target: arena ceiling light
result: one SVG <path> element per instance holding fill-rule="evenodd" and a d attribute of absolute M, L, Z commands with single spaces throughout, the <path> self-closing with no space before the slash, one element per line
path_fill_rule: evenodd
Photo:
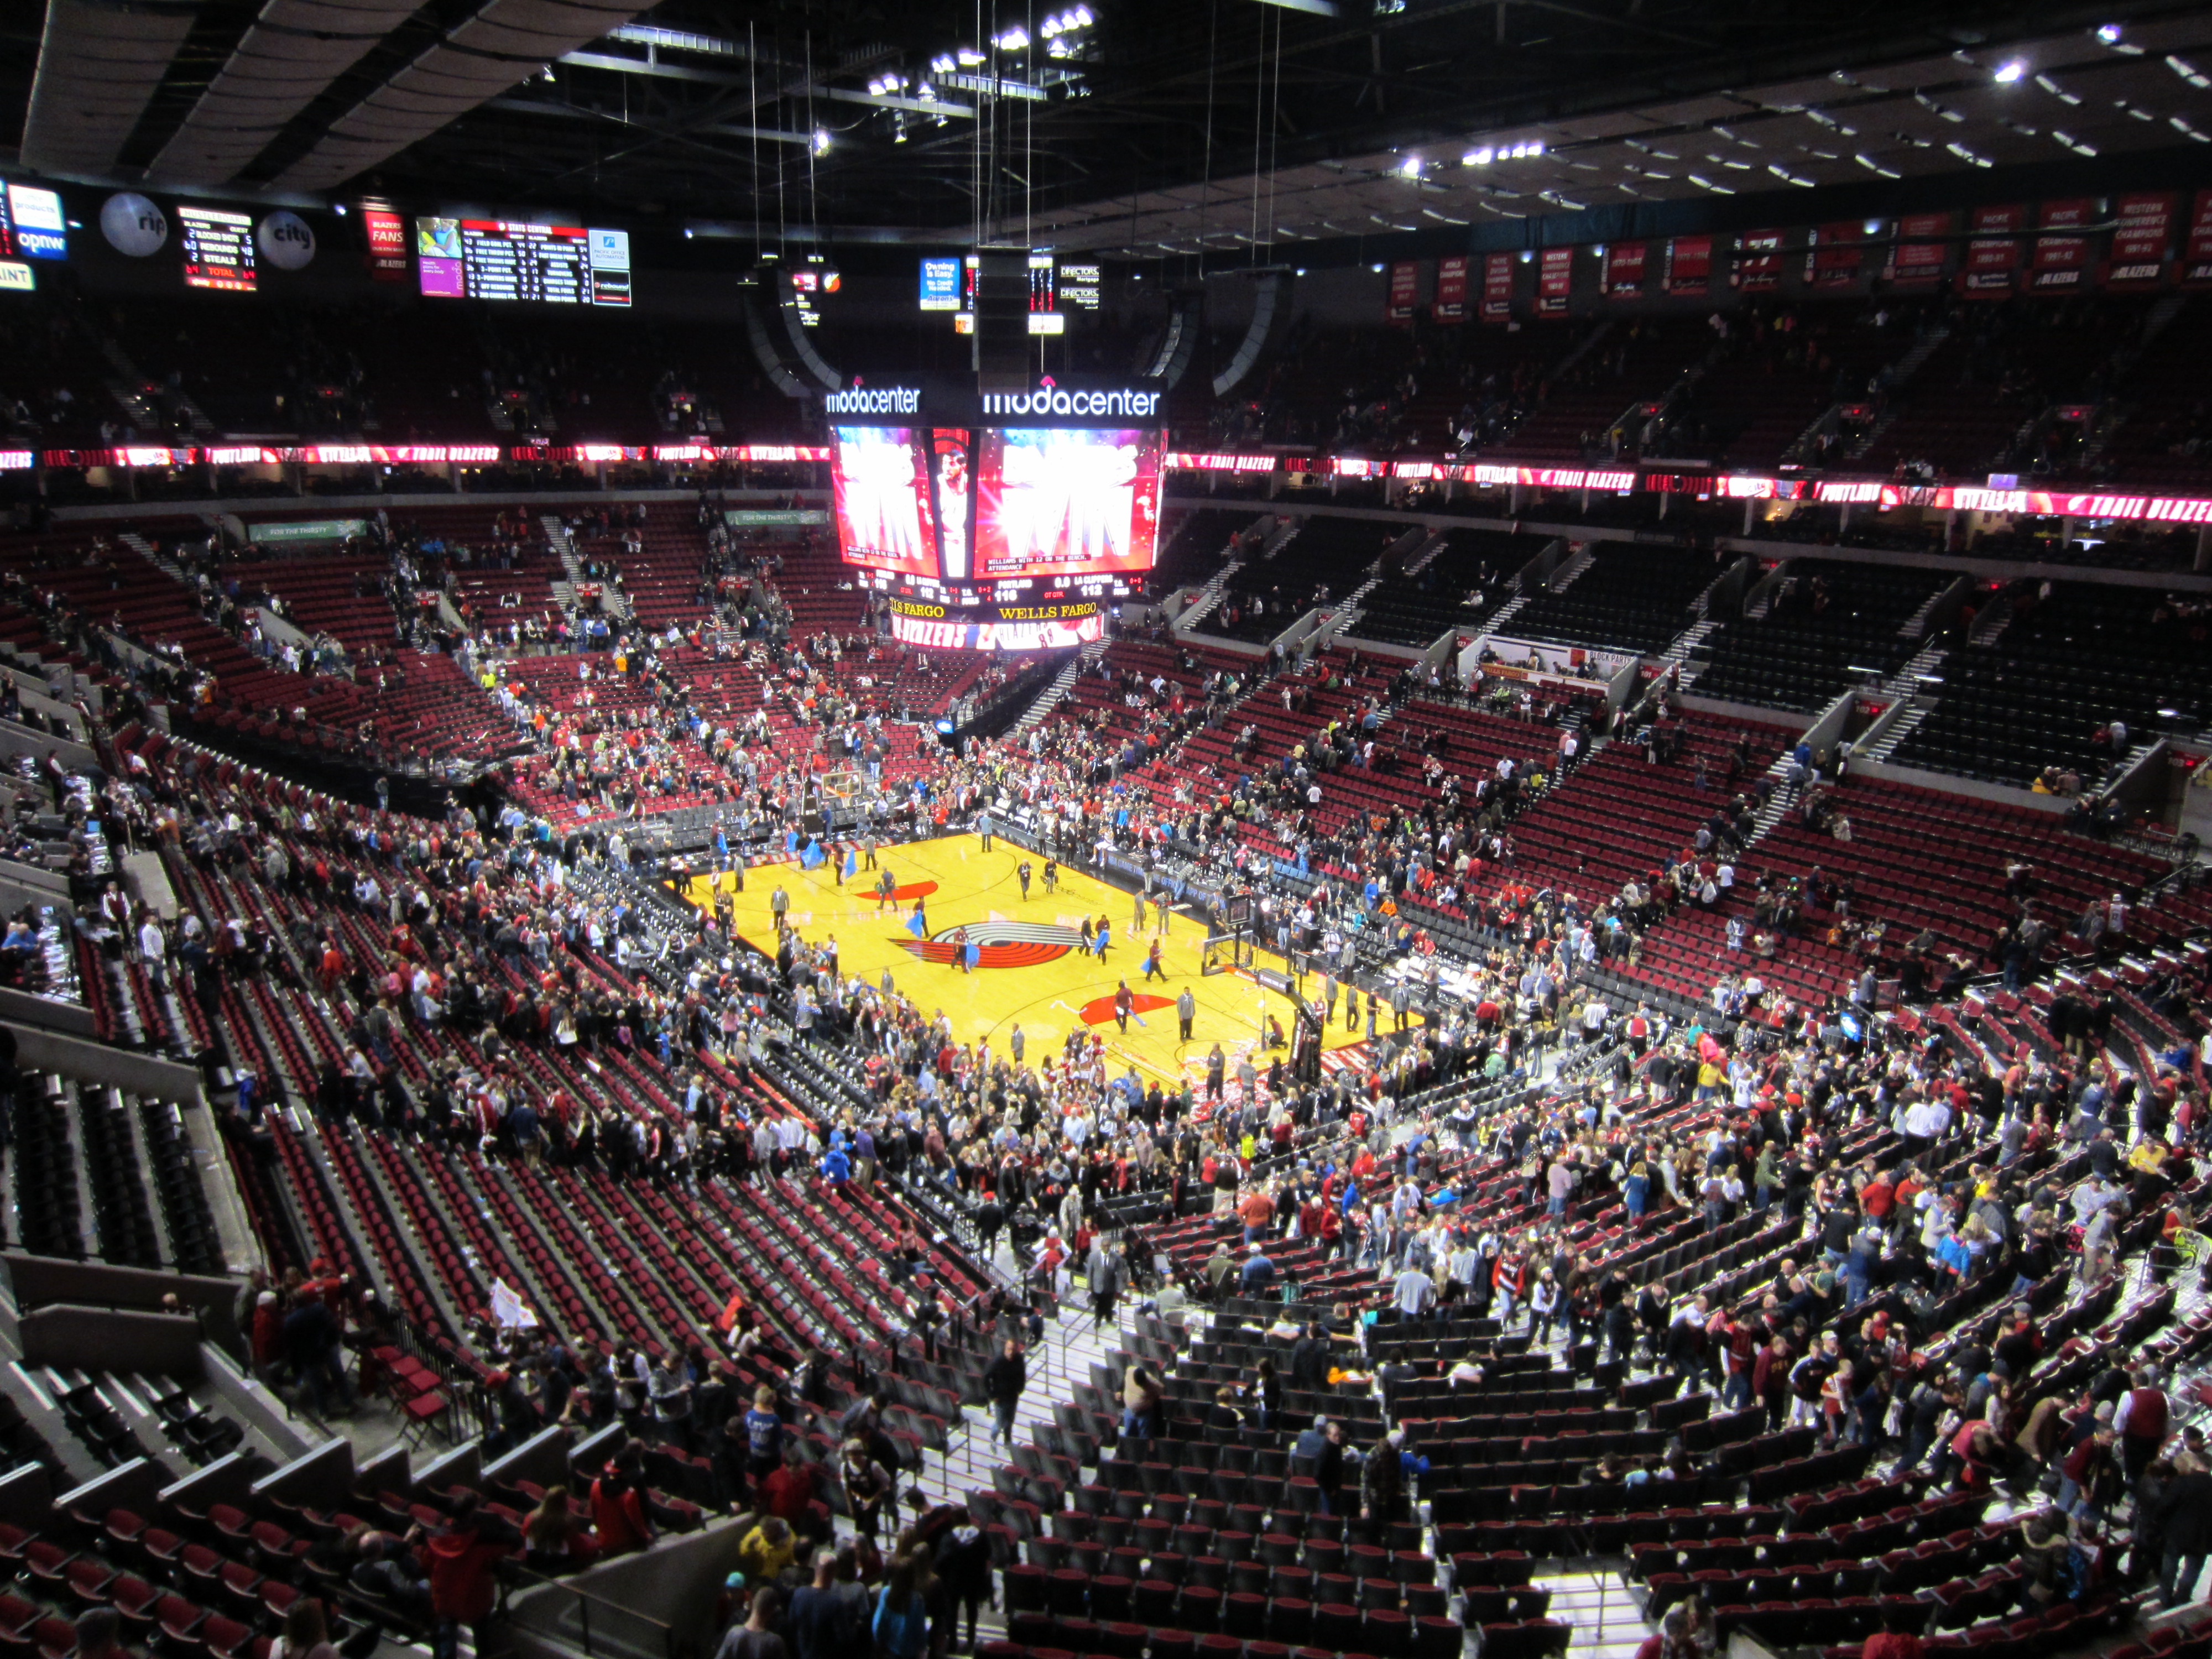
<path fill-rule="evenodd" d="M 2012 84 L 2022 79 L 2027 72 L 2027 67 L 2024 61 L 2015 58 L 2001 64 L 1993 72 L 1993 79 L 2002 84 Z"/>

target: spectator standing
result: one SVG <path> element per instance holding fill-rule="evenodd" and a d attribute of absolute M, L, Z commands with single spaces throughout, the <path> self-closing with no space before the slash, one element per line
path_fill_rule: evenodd
<path fill-rule="evenodd" d="M 1014 1443 L 1013 1431 L 1019 1401 L 1027 1383 L 1025 1360 L 1018 1343 L 1010 1339 L 1003 1343 L 1000 1353 L 988 1365 L 982 1380 L 986 1395 L 996 1413 L 994 1438 L 1003 1437 L 1009 1447 Z"/>

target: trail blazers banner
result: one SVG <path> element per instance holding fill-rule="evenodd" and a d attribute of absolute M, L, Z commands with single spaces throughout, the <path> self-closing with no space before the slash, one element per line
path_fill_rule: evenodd
<path fill-rule="evenodd" d="M 1702 295 L 1709 291 L 1713 241 L 1711 236 L 1675 237 L 1669 241 L 1665 286 L 1668 293 L 1678 295 Z"/>
<path fill-rule="evenodd" d="M 1537 312 L 1541 315 L 1565 315 L 1571 295 L 1573 247 L 1545 248 L 1540 255 Z"/>
<path fill-rule="evenodd" d="M 1814 228 L 1809 234 L 1803 279 L 1807 285 L 1816 288 L 1847 288 L 1857 283 L 1863 266 L 1863 227 L 1859 222 L 1838 222 Z"/>
<path fill-rule="evenodd" d="M 2212 189 L 2197 192 L 2179 280 L 2185 286 L 2212 286 Z"/>
<path fill-rule="evenodd" d="M 1435 294 L 1431 312 L 1434 319 L 1440 322 L 1461 322 L 1467 319 L 1469 278 L 1469 257 L 1462 255 L 1440 258 L 1437 263 Z"/>
<path fill-rule="evenodd" d="M 1510 319 L 1513 283 L 1513 256 L 1509 253 L 1493 253 L 1485 257 L 1484 281 L 1480 314 L 1483 321 L 1501 323 Z"/>
<path fill-rule="evenodd" d="M 1974 240 L 1969 240 L 1958 282 L 1959 291 L 1977 297 L 2000 297 L 2013 291 L 2021 248 L 2016 234 L 2027 226 L 2027 210 L 2023 205 L 1979 208 L 1972 210 L 1971 226 Z"/>
<path fill-rule="evenodd" d="M 1944 241 L 1919 239 L 1949 237 L 1954 227 L 1954 215 L 1947 211 L 1906 216 L 1899 222 L 1896 241 L 1885 274 L 1891 285 L 1903 289 L 1932 287 L 1940 282 L 1949 260 L 1949 246 Z"/>
<path fill-rule="evenodd" d="M 1418 262 L 1405 261 L 1393 264 L 1389 270 L 1388 318 L 1394 322 L 1405 322 L 1413 319 L 1418 303 L 1419 266 Z"/>
<path fill-rule="evenodd" d="M 1644 292 L 1647 269 L 1648 244 L 1639 241 L 1609 245 L 1606 252 L 1601 281 L 1604 292 L 1609 297 L 1626 300 L 1640 297 Z"/>
<path fill-rule="evenodd" d="M 2123 194 L 2116 203 L 2115 222 L 2104 275 L 2104 286 L 2117 289 L 2142 289 L 2159 286 L 2164 280 L 2172 227 L 2180 202 L 2178 194 L 2170 191 Z"/>
<path fill-rule="evenodd" d="M 2096 222 L 2096 203 L 2092 198 L 2071 198 L 2043 203 L 2039 216 L 2039 228 L 2043 233 L 2034 241 L 2027 285 L 2032 291 L 2047 293 L 2076 291 L 2087 284 L 2091 243 L 2086 228 Z"/>
<path fill-rule="evenodd" d="M 1778 230 L 1758 230 L 1741 236 L 1731 276 L 1731 284 L 1742 292 L 1770 291 L 1778 287 L 1783 266 L 1783 233 Z"/>

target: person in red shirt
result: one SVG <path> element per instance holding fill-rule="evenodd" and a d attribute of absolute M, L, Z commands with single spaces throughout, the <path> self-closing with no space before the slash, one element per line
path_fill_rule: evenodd
<path fill-rule="evenodd" d="M 1636 1650 L 1633 1659 L 1692 1659 L 1697 1650 L 1689 1633 L 1687 1613 L 1680 1604 L 1668 1610 L 1658 1632 L 1646 1637 Z"/>
<path fill-rule="evenodd" d="M 642 1490 L 641 1449 L 632 1441 L 619 1453 L 611 1467 L 593 1482 L 591 1491 L 593 1522 L 603 1556 L 611 1556 L 644 1547 L 653 1541 L 653 1530 L 646 1511 Z"/>
<path fill-rule="evenodd" d="M 1896 1187 L 1886 1172 L 1877 1172 L 1860 1191 L 1861 1208 L 1869 1220 L 1879 1223 L 1885 1222 L 1893 1208 L 1896 1196 Z"/>
<path fill-rule="evenodd" d="M 810 1523 L 810 1511 L 820 1485 L 820 1466 L 810 1462 L 794 1443 L 784 1447 L 781 1463 L 760 1482 L 759 1503 L 762 1512 L 781 1518 L 802 1536 L 821 1531 Z"/>
<path fill-rule="evenodd" d="M 258 1294 L 252 1322 L 252 1349 L 254 1365 L 266 1375 L 283 1358 L 283 1316 L 276 1291 L 264 1290 Z"/>
<path fill-rule="evenodd" d="M 1911 1627 L 1923 1614 L 1909 1604 L 1893 1600 L 1884 1605 L 1881 1631 L 1869 1638 L 1863 1645 L 1861 1659 L 1921 1659 L 1923 1644 L 1921 1638 Z"/>
<path fill-rule="evenodd" d="M 461 1626 L 479 1626 L 493 1607 L 496 1590 L 492 1564 L 507 1554 L 513 1540 L 495 1537 L 477 1513 L 478 1494 L 465 1492 L 456 1500 L 447 1529 L 423 1542 L 422 1549 L 428 1569 L 432 1610 L 436 1621 L 432 1650 L 437 1659 L 455 1659 Z"/>

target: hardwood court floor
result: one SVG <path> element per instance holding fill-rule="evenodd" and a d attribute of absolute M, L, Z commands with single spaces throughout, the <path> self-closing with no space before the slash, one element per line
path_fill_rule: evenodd
<path fill-rule="evenodd" d="M 1270 1015 L 1289 1032 L 1294 1011 L 1289 1000 L 1240 975 L 1200 975 L 1206 925 L 1179 914 L 1170 916 L 1162 950 L 1166 981 L 1144 981 L 1144 965 L 1157 923 L 1149 902 L 1143 933 L 1133 930 L 1133 895 L 1063 867 L 1054 893 L 1043 891 L 1043 858 L 1000 840 L 987 853 L 975 836 L 963 836 L 884 848 L 876 871 L 860 870 L 840 884 L 830 865 L 806 871 L 792 863 L 750 869 L 733 910 L 739 936 L 773 953 L 772 895 L 780 884 L 789 893 L 789 921 L 811 943 L 835 937 L 842 970 L 877 983 L 887 968 L 897 989 L 928 1013 L 947 1013 L 957 1042 L 988 1041 L 994 1055 L 1007 1055 L 1016 1026 L 1024 1033 L 1029 1065 L 1058 1054 L 1071 1029 L 1100 1031 L 1107 1038 L 1109 1076 L 1133 1064 L 1144 1078 L 1203 1082 L 1208 1050 L 1218 1041 L 1232 1068 L 1247 1051 L 1265 1068 L 1261 1020 Z M 1110 943 L 1103 962 L 1080 951 L 1079 925 L 1085 918 L 1110 924 Z M 1116 1029 L 1111 999 L 1123 977 L 1139 1000 L 1126 1035 Z M 1192 1041 L 1180 1042 L 1174 1000 L 1188 985 L 1198 1002 Z M 1364 1030 L 1343 1026 L 1341 1011 L 1327 1042 L 1332 1051 L 1364 1042 Z M 964 929 L 978 961 L 968 972 L 955 964 L 954 933 Z M 712 877 L 694 877 L 684 890 L 694 904 L 712 903 Z M 884 905 L 874 890 L 885 868 L 897 884 L 897 900 Z M 922 903 L 927 940 L 909 931 L 917 898 Z M 1017 873 L 1025 858 L 1034 871 L 1026 900 Z M 1261 953 L 1261 966 L 1280 966 L 1273 953 Z"/>

